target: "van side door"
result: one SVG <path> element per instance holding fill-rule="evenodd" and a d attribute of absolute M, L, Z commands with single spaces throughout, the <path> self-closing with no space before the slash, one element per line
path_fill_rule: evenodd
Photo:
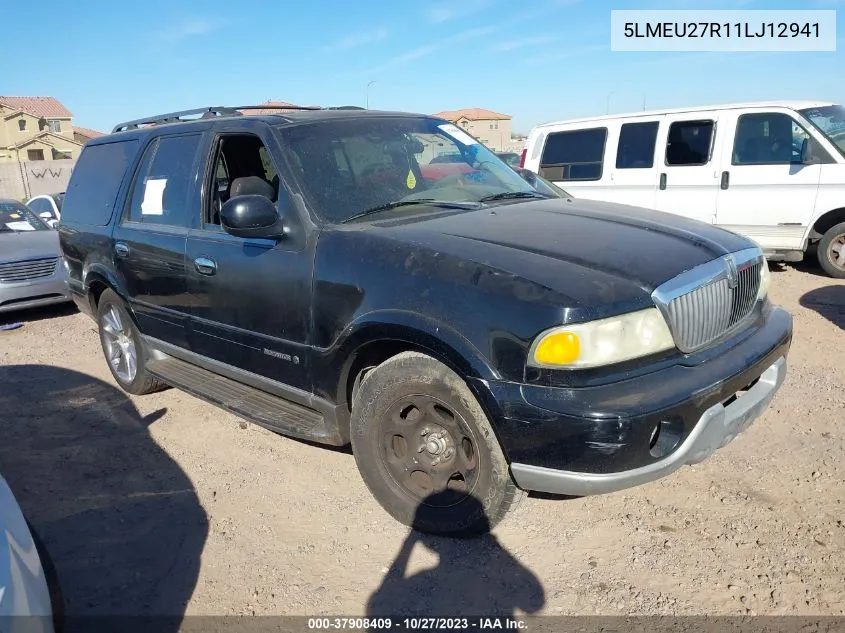
<path fill-rule="evenodd" d="M 834 162 L 820 146 L 815 153 L 822 152 L 819 161 L 808 164 L 805 139 L 812 139 L 810 133 L 786 110 L 756 109 L 732 111 L 725 125 L 727 133 L 723 137 L 721 180 L 716 223 L 725 228 L 752 238 L 766 250 L 804 250 L 803 237 L 813 219 L 824 162 Z"/>
<path fill-rule="evenodd" d="M 187 321 L 190 312 L 185 273 L 185 248 L 188 229 L 199 206 L 196 188 L 198 150 L 203 136 L 201 131 L 152 137 L 142 154 L 123 208 L 116 210 L 120 215 L 112 233 L 112 246 L 115 269 L 122 279 L 129 305 L 136 317 L 141 334 L 181 347 L 187 347 Z"/>
<path fill-rule="evenodd" d="M 715 220 L 717 202 L 719 191 L 719 174 L 721 145 L 716 140 L 723 135 L 721 122 L 716 112 L 697 112 L 668 115 L 664 118 L 662 128 L 658 138 L 658 158 L 659 170 L 655 209 L 712 224 Z"/>

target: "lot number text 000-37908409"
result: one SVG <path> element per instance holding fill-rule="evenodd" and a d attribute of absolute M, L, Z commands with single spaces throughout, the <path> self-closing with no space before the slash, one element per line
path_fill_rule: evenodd
<path fill-rule="evenodd" d="M 616 51 L 713 51 L 717 52 L 742 51 L 836 51 L 836 10 L 689 10 L 655 11 L 615 10 L 611 12 L 611 50 Z"/>

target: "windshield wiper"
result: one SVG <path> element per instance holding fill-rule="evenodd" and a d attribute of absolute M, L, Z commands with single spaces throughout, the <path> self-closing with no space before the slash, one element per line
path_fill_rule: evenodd
<path fill-rule="evenodd" d="M 423 205 L 434 206 L 449 209 L 461 209 L 466 210 L 478 208 L 478 203 L 472 202 L 439 201 L 434 199 L 414 199 L 403 201 L 396 201 L 371 208 L 345 219 L 340 223 L 345 223 L 376 213 L 404 206 Z"/>
<path fill-rule="evenodd" d="M 539 198 L 546 199 L 549 197 L 539 193 L 522 191 L 523 192 L 504 192 L 483 197 L 478 201 L 483 203 L 492 201 L 512 199 L 533 198 Z"/>

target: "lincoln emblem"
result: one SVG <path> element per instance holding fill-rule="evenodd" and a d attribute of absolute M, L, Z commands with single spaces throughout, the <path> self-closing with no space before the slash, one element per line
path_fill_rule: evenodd
<path fill-rule="evenodd" d="M 738 271 L 736 261 L 733 255 L 730 254 L 724 257 L 726 268 L 726 277 L 730 288 L 733 289 L 737 287 L 738 283 Z"/>

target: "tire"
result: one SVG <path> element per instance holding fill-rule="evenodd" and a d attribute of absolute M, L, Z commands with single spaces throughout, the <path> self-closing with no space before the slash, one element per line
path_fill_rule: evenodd
<path fill-rule="evenodd" d="M 65 614 L 65 603 L 60 584 L 57 571 L 52 559 L 38 534 L 29 521 L 26 522 L 41 563 L 49 593 L 52 613 L 52 618 L 54 633 L 61 633 L 63 629 Z"/>
<path fill-rule="evenodd" d="M 842 222 L 829 229 L 823 236 L 818 245 L 817 257 L 822 268 L 830 277 L 841 279 L 845 279 L 845 222 Z"/>
<path fill-rule="evenodd" d="M 426 533 L 459 537 L 479 536 L 494 528 L 526 495 L 512 481 L 506 460 L 488 419 L 464 381 L 445 365 L 422 353 L 406 352 L 389 359 L 368 373 L 354 395 L 351 419 L 351 442 L 358 469 L 369 490 L 386 511 L 398 521 Z"/>
<path fill-rule="evenodd" d="M 166 389 L 167 385 L 148 373 L 145 368 L 147 352 L 139 333 L 122 299 L 111 289 L 107 289 L 101 294 L 97 309 L 97 320 L 102 349 L 113 378 L 125 392 L 135 395 L 143 395 Z M 134 371 L 126 359 L 129 354 L 134 354 Z"/>

